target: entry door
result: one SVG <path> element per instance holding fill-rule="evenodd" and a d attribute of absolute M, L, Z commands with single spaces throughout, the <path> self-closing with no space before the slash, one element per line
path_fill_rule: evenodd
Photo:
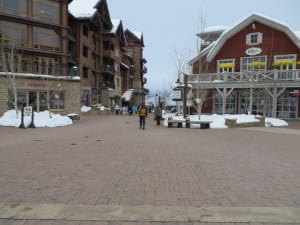
<path fill-rule="evenodd" d="M 29 91 L 29 99 L 28 103 L 29 103 L 28 105 L 33 107 L 33 111 L 37 111 L 37 92 L 35 91 Z"/>

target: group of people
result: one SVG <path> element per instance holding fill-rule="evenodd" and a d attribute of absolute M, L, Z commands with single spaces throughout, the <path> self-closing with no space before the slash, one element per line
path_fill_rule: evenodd
<path fill-rule="evenodd" d="M 143 103 L 138 109 L 139 121 L 140 129 L 141 129 L 145 130 L 145 126 L 146 118 L 148 114 L 148 111 L 145 105 Z M 157 127 L 158 125 L 159 127 L 162 116 L 162 110 L 160 106 L 159 105 L 154 107 L 154 118 L 156 121 Z"/>

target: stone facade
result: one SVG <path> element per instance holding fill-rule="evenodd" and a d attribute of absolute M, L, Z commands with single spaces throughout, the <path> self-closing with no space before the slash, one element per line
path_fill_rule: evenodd
<path fill-rule="evenodd" d="M 17 91 L 23 91 L 25 94 L 25 101 L 26 105 L 30 105 L 29 100 L 29 92 L 37 94 L 41 92 L 45 93 L 46 91 L 48 94 L 47 101 L 49 101 L 49 93 L 52 91 L 57 91 L 65 93 L 63 99 L 64 103 L 64 107 L 57 109 L 50 109 L 52 112 L 57 113 L 64 115 L 69 113 L 73 113 L 80 114 L 80 80 L 73 79 L 69 78 L 63 78 L 59 79 L 54 77 L 46 79 L 44 78 L 37 79 L 36 77 L 16 77 L 15 83 Z M 8 106 L 9 98 L 9 90 L 12 90 L 12 84 L 9 78 L 1 74 L 0 79 L 0 116 L 11 107 Z M 36 111 L 40 111 L 40 103 L 37 99 L 36 106 Z M 21 105 L 19 103 L 18 108 L 20 109 Z"/>

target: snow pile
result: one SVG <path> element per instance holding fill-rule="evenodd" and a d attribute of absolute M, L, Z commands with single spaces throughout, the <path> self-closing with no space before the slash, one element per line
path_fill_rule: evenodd
<path fill-rule="evenodd" d="M 242 123 L 246 123 L 257 122 L 258 120 L 255 115 L 237 114 L 232 114 L 234 115 L 229 114 L 221 115 L 213 114 L 211 115 L 201 115 L 199 120 L 199 115 L 190 115 L 189 117 L 191 121 L 212 121 L 211 125 L 210 123 L 210 128 L 229 128 L 225 124 L 225 119 L 235 119 L 237 123 L 241 124 Z M 288 126 L 288 124 L 286 121 L 279 119 L 266 117 L 265 122 L 265 127 L 270 127 L 272 126 L 277 127 Z M 167 117 L 171 117 L 175 120 L 182 120 L 184 119 L 182 115 L 181 116 L 177 116 L 174 114 L 168 114 L 164 115 L 165 120 L 164 121 L 164 126 L 168 127 L 167 121 Z M 199 125 L 195 124 L 191 124 L 191 128 L 199 128 Z"/>
<path fill-rule="evenodd" d="M 62 116 L 59 114 L 55 114 L 51 112 L 47 111 L 42 111 L 44 112 L 34 112 L 34 126 L 37 127 L 59 127 L 71 125 L 73 123 L 71 119 L 67 116 Z M 21 124 L 21 114 L 20 110 L 17 115 L 15 110 L 10 110 L 6 112 L 5 111 L 4 115 L 0 118 L 0 126 L 19 127 Z M 31 121 L 31 117 L 25 116 L 24 119 L 24 126 L 27 127 L 30 125 Z"/>
<path fill-rule="evenodd" d="M 83 112 L 83 113 L 91 111 L 92 108 L 88 106 L 83 105 L 81 108 L 81 112 Z"/>

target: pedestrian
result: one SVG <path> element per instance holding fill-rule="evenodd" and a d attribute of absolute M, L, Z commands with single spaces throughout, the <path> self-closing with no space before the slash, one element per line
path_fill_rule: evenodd
<path fill-rule="evenodd" d="M 157 105 L 156 107 L 155 105 L 154 112 L 154 116 L 158 127 L 160 124 L 162 113 L 162 111 L 159 105 Z"/>
<path fill-rule="evenodd" d="M 145 120 L 147 116 L 147 109 L 144 104 L 142 104 L 138 111 L 139 118 L 139 122 L 140 128 L 141 129 L 145 130 Z"/>

